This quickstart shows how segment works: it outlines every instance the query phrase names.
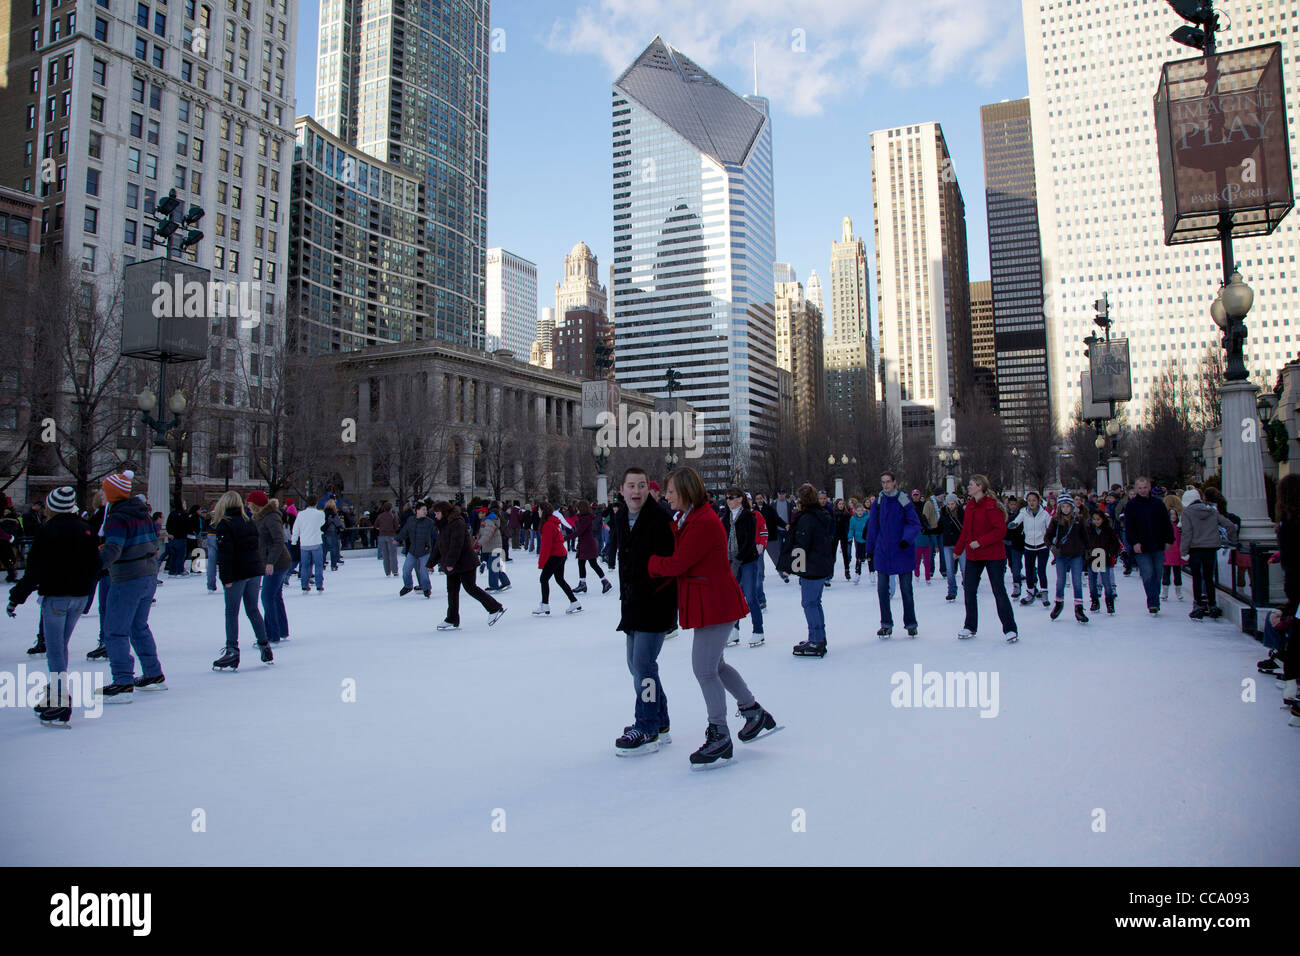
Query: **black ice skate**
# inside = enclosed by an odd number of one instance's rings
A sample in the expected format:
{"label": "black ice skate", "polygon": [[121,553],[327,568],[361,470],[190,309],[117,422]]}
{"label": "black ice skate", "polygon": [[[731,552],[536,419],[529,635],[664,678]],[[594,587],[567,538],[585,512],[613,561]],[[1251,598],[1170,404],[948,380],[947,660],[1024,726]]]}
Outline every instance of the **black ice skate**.
{"label": "black ice skate", "polygon": [[765,710],[756,701],[750,708],[742,709],[740,713],[747,720],[737,735],[742,742],[749,742],[755,739],[775,733],[779,728],[771,714]]}
{"label": "black ice skate", "polygon": [[602,579],[602,594],[608,593],[612,589],[612,585],[608,579]]}
{"label": "black ice skate", "polygon": [[27,655],[42,655],[46,653],[46,647],[43,635],[38,635],[36,642],[32,647],[27,650]]}
{"label": "black ice skate", "polygon": [[1026,591],[1024,595],[1020,600],[1020,604],[1024,606],[1030,605],[1035,601],[1038,592],[1032,589]]}
{"label": "black ice skate", "polygon": [[728,731],[724,728],[710,723],[706,730],[706,739],[703,745],[690,755],[689,759],[693,769],[702,769],[716,763],[719,759],[730,760],[733,755],[733,745]]}
{"label": "black ice skate", "polygon": [[1062,612],[1064,607],[1063,601],[1056,601],[1050,614],[1051,621],[1058,619]]}
{"label": "black ice skate", "polygon": [[134,686],[137,690],[154,692],[167,690],[168,688],[165,682],[165,677],[162,673],[149,677],[142,676],[134,679]]}
{"label": "black ice skate", "polygon": [[906,627],[906,632],[909,638],[916,638],[918,634],[918,627],[916,626]]}
{"label": "black ice skate", "polygon": [[585,580],[580,580],[577,586],[573,588],[573,593],[587,593],[587,586]]}
{"label": "black ice skate", "polygon": [[223,649],[221,656],[213,662],[212,666],[214,670],[237,670],[240,660],[240,653],[237,647],[230,647],[228,646]]}
{"label": "black ice skate", "polygon": [[266,664],[270,664],[274,662],[274,656],[269,642],[258,643],[261,662]]}
{"label": "black ice skate", "polygon": [[108,654],[106,646],[101,644],[86,654],[86,660],[99,660],[108,658]]}
{"label": "black ice skate", "polygon": [[793,655],[797,656],[821,658],[827,654],[826,642],[815,642],[803,641],[793,647]]}
{"label": "black ice skate", "polygon": [[1100,609],[1100,598],[1095,595],[1091,597],[1089,611],[1094,612],[1098,612]]}
{"label": "black ice skate", "polygon": [[41,725],[47,727],[66,729],[70,728],[71,706],[50,706],[42,709],[38,715]]}
{"label": "black ice skate", "polygon": [[1081,603],[1076,603],[1074,606],[1074,612],[1076,620],[1080,623],[1085,624],[1089,622],[1089,618],[1085,614],[1083,607]]}
{"label": "black ice skate", "polygon": [[134,683],[109,684],[96,693],[105,704],[114,703],[131,703],[134,689]]}
{"label": "black ice skate", "polygon": [[1115,600],[1114,596],[1107,596],[1105,599],[1106,613],[1112,615],[1115,613]]}
{"label": "black ice skate", "polygon": [[657,752],[660,746],[657,734],[647,735],[633,727],[625,730],[622,736],[616,739],[615,744],[617,757],[637,756]]}
{"label": "black ice skate", "polygon": [[893,630],[892,625],[882,625],[875,634],[882,639],[886,639],[892,636],[892,632]]}

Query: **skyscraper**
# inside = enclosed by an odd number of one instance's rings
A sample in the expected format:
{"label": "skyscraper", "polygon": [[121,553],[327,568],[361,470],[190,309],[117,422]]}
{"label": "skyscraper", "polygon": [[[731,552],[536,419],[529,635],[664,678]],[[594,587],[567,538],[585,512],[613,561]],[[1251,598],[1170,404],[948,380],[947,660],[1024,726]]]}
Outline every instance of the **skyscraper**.
{"label": "skyscraper", "polygon": [[949,444],[943,419],[950,417],[972,386],[968,271],[964,203],[940,124],[929,122],[871,133],[871,158],[878,285],[877,289],[880,357],[884,375],[883,396],[891,425],[905,437],[921,430],[936,444]]}
{"label": "skyscraper", "polygon": [[556,334],[556,326],[555,313],[553,307],[543,307],[536,328],[536,339],[531,346],[528,360],[530,364],[548,368],[554,368],[554,353]]}
{"label": "skyscraper", "polygon": [[826,369],[825,378],[827,418],[833,428],[842,426],[853,432],[875,412],[876,402],[874,355],[870,336],[869,279],[863,239],[853,235],[851,218],[843,217],[841,239],[832,243],[830,282],[832,331],[825,345]]}
{"label": "skyscraper", "polygon": [[589,380],[612,377],[614,366],[613,343],[613,329],[604,313],[593,309],[575,308],[566,313],[563,323],[558,325],[555,332],[554,369]]}
{"label": "skyscraper", "polygon": [[521,362],[526,360],[536,330],[538,307],[537,265],[500,247],[487,250],[486,319],[487,346],[490,351],[500,348],[510,349]]}
{"label": "skyscraper", "polygon": [[815,305],[825,318],[827,314],[821,281],[814,268],[810,272],[807,286],[805,292],[807,299]]}
{"label": "skyscraper", "polygon": [[773,304],[775,247],[771,124],[765,99],[737,95],[657,36],[614,84],[612,102],[614,206],[614,314],[618,381],[650,394],[666,394],[665,371],[671,366],[681,374],[681,390],[673,394],[690,402],[699,414],[704,433],[706,478],[717,481],[748,473],[752,452],[772,439],[778,413]]}
{"label": "skyscraper", "polygon": [[424,272],[429,285],[430,335],[475,348],[484,347],[485,307],[489,38],[490,0],[460,0],[437,8],[396,0],[321,0],[315,114],[324,128],[379,160],[416,173],[426,180],[428,258]]}
{"label": "skyscraper", "polygon": [[607,290],[600,285],[598,260],[586,243],[580,241],[566,254],[564,279],[555,287],[555,315],[562,319],[571,310],[589,310],[604,315],[609,315]]}
{"label": "skyscraper", "polygon": [[797,281],[775,284],[775,326],[776,360],[779,368],[790,372],[792,377],[793,413],[792,423],[802,438],[820,432],[824,424],[823,401],[825,391],[823,341],[823,318],[816,306],[804,297],[802,286]]}
{"label": "skyscraper", "polygon": [[797,273],[792,264],[785,262],[776,262],[774,265],[774,274],[775,284],[778,286],[784,283],[798,282]]}
{"label": "skyscraper", "polygon": [[[127,264],[164,256],[164,243],[153,244],[156,204],[175,188],[183,212],[192,203],[207,213],[199,225],[205,237],[180,255],[210,271],[213,282],[242,283],[258,321],[227,316],[210,328],[210,371],[204,401],[222,428],[194,434],[189,467],[193,475],[224,475],[226,460],[216,461],[219,443],[236,453],[235,422],[262,380],[255,370],[283,340],[289,248],[289,205],[294,126],[292,91],[298,4],[287,1],[152,3],[9,3],[0,14],[0,74],[10,79],[0,101],[0,121],[10,134],[0,144],[0,182],[38,197],[41,252],[77,265],[84,292],[110,302]],[[246,480],[249,454],[233,459],[232,480]]]}
{"label": "skyscraper", "polygon": [[970,282],[970,305],[973,375],[973,382],[976,396],[985,408],[993,412],[998,410],[998,380],[996,374],[995,315],[990,280]]}
{"label": "skyscraper", "polygon": [[[1129,338],[1133,397],[1127,408],[1130,420],[1140,421],[1163,371],[1179,368],[1191,374],[1208,347],[1219,348],[1220,335],[1208,312],[1222,277],[1220,246],[1213,242],[1165,246],[1152,102],[1164,60],[1191,58],[1196,53],[1167,39],[1171,30],[1184,24],[1162,0],[1103,0],[1084,11],[1069,0],[1022,0],[1043,259],[1051,395],[1058,424],[1068,419],[1079,400],[1079,379],[1086,365],[1082,340],[1094,330],[1091,303],[1108,293],[1113,335]],[[1272,376],[1300,347],[1300,288],[1295,279],[1295,256],[1300,244],[1300,217],[1293,211],[1271,236],[1237,240],[1235,250],[1239,271],[1255,292],[1254,305],[1246,319],[1245,359],[1253,377]],[[1232,29],[1218,34],[1218,52],[1279,40],[1294,47],[1297,5],[1273,0],[1231,0]],[[1300,100],[1300,61],[1292,50],[1282,58],[1286,97],[1293,109]]]}
{"label": "skyscraper", "polygon": [[1050,410],[1047,357],[1048,351],[1043,309],[1042,261],[1035,176],[1030,101],[1024,99],[980,107],[983,142],[995,360],[993,366],[997,389],[997,409],[1010,442],[1022,444],[1035,424],[1046,425]]}

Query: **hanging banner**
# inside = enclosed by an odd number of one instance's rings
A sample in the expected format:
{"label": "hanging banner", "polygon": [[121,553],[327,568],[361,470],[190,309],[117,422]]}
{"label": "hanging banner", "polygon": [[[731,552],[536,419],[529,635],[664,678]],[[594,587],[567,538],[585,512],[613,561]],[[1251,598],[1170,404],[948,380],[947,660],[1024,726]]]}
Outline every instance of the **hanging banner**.
{"label": "hanging banner", "polygon": [[1129,401],[1132,397],[1129,346],[1127,338],[1095,342],[1090,349],[1090,382],[1092,399],[1100,403]]}

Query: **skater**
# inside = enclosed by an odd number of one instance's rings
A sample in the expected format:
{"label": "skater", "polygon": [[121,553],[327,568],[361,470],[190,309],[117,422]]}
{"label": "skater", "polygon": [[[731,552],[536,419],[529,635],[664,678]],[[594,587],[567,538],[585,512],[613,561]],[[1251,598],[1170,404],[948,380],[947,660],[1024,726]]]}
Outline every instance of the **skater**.
{"label": "skater", "polygon": [[341,562],[340,545],[340,540],[344,525],[335,500],[331,499],[324,507],[324,525],[322,535],[323,554],[329,559],[331,571],[337,571]]}
{"label": "skater", "polygon": [[1181,535],[1180,540],[1181,557],[1188,566],[1191,574],[1196,607],[1189,613],[1190,619],[1199,621],[1207,617],[1218,617],[1220,613],[1217,604],[1217,590],[1214,580],[1214,569],[1218,549],[1224,541],[1219,529],[1224,529],[1228,546],[1235,546],[1238,535],[1237,526],[1212,505],[1202,500],[1200,492],[1190,487],[1182,496],[1183,510],[1180,522]]}
{"label": "skater", "polygon": [[[444,621],[437,626],[437,630],[458,630],[460,625],[459,603],[461,589],[480,603],[489,614],[488,626],[494,625],[505,612],[504,607],[492,596],[480,589],[475,580],[478,563],[468,526],[459,507],[443,500],[434,506],[435,520],[443,525],[428,556],[428,568],[441,566],[447,576],[448,610]],[[422,502],[417,510],[417,514],[426,510]]]}
{"label": "skater", "polygon": [[981,574],[987,572],[990,588],[994,596],[1006,644],[1018,642],[1018,633],[1012,605],[1006,590],[1005,574],[1006,553],[1004,544],[1007,520],[1001,505],[991,493],[990,485],[986,476],[975,474],[968,480],[967,489],[969,497],[964,513],[962,533],[954,547],[954,558],[964,560],[963,584],[966,612],[964,625],[957,635],[959,639],[975,638],[978,627],[978,587]]}
{"label": "skater", "polygon": [[850,569],[850,554],[851,548],[849,530],[852,514],[843,499],[836,499],[833,509],[834,527],[834,540],[842,558],[844,579],[847,581],[851,580]]}
{"label": "skater", "polygon": [[769,535],[766,521],[760,509],[755,506],[753,497],[746,492],[746,497],[749,501],[756,525],[756,549],[758,570],[757,593],[758,604],[760,611],[765,611],[767,606],[765,587],[765,555],[769,540]]}
{"label": "skater", "polygon": [[1166,547],[1162,577],[1161,601],[1165,602],[1169,600],[1172,576],[1176,598],[1179,602],[1184,600],[1183,585],[1183,569],[1188,565],[1182,560],[1181,547],[1181,530],[1180,526],[1183,504],[1178,496],[1171,493],[1164,496],[1164,500],[1174,532],[1174,542]]}
{"label": "skater", "polygon": [[602,582],[602,594],[609,592],[612,586],[605,576],[597,560],[600,549],[595,536],[595,526],[598,518],[594,515],[589,501],[583,499],[578,502],[574,530],[577,541],[576,553],[579,572],[579,581],[574,593],[587,593],[586,578],[587,565],[590,565]]}
{"label": "skater", "polygon": [[[108,599],[111,581],[108,571],[102,569],[97,573],[96,594],[98,609],[98,639],[97,646],[85,655],[87,660],[107,660],[108,654],[105,641]],[[88,520],[91,528],[96,535],[97,547],[102,550],[104,543],[103,530],[107,515],[107,501],[102,491],[97,489],[91,502],[94,510]]]}
{"label": "skater", "polygon": [[[757,543],[757,524],[744,493],[733,485],[725,494],[726,508],[721,519],[727,541],[729,562],[733,575],[740,587],[750,611],[752,630],[750,646],[757,647],[765,642],[762,613],[758,603],[757,589],[759,573],[759,555]],[[727,643],[735,646],[740,641],[740,627],[737,619],[733,635]]]}
{"label": "skater", "polygon": [[920,520],[911,504],[898,488],[895,473],[886,470],[880,476],[882,490],[872,507],[869,518],[867,552],[873,557],[877,576],[877,591],[881,614],[881,624],[877,637],[886,638],[892,636],[891,581],[896,575],[902,595],[904,624],[909,636],[915,637],[918,629],[912,592],[912,576],[916,566],[913,543],[921,529]]}
{"label": "skater", "polygon": [[549,502],[541,501],[536,504],[536,511],[541,519],[541,533],[538,551],[538,566],[540,570],[541,603],[532,613],[536,616],[549,616],[550,581],[553,577],[571,603],[566,613],[580,613],[582,608],[573,591],[564,579],[563,572],[568,553],[565,541],[565,529],[570,527],[557,510],[552,510]]}
{"label": "skater", "polygon": [[488,586],[485,591],[496,593],[508,590],[511,586],[510,580],[503,567],[504,561],[504,542],[499,515],[500,508],[490,510],[480,526],[477,545],[480,558],[488,573]]}
{"label": "skater", "polygon": [[926,514],[927,507],[933,512],[931,503],[924,498],[920,489],[914,489],[911,496],[911,504],[921,522],[921,530],[915,541],[915,564],[913,576],[919,580],[923,567],[925,572],[925,579],[927,586],[932,579],[934,562],[931,542],[933,531],[937,529],[938,513],[933,513],[933,526],[931,522],[931,515]]}
{"label": "skater", "polygon": [[667,632],[676,627],[678,602],[676,579],[649,576],[650,556],[670,557],[675,547],[672,520],[650,497],[648,473],[636,466],[624,471],[621,488],[625,506],[616,510],[613,538],[617,545],[620,586],[620,617],[618,629],[626,635],[626,658],[635,693],[634,721],[614,743],[619,757],[655,752],[670,741],[670,724],[666,694],[661,683],[657,659]]}
{"label": "skater", "polygon": [[682,628],[693,628],[692,667],[704,697],[709,719],[704,744],[690,756],[691,766],[703,768],[732,757],[733,748],[726,720],[728,690],[736,699],[745,722],[738,735],[743,743],[777,727],[773,717],[756,700],[738,672],[724,660],[724,648],[737,621],[749,610],[729,565],[728,539],[721,520],[710,506],[708,493],[697,471],[687,466],[679,466],[667,478],[666,496],[671,507],[681,515],[674,521],[675,543],[672,556],[651,555],[648,568],[652,576],[676,578],[678,590],[678,612]]}
{"label": "skater", "polygon": [[317,592],[323,592],[324,567],[323,562],[323,527],[325,523],[325,514],[316,507],[317,497],[310,494],[305,500],[307,506],[298,512],[293,521],[291,542],[298,545],[300,550],[300,559],[299,564],[301,585],[303,593],[309,593],[314,570],[315,585]]}
{"label": "skater", "polygon": [[1057,567],[1056,586],[1056,599],[1050,617],[1052,621],[1058,619],[1063,609],[1066,577],[1068,573],[1072,584],[1076,620],[1080,623],[1089,623],[1083,607],[1082,575],[1087,548],[1087,540],[1084,519],[1078,516],[1073,500],[1063,494],[1058,500],[1056,513],[1050,531],[1049,544]]}
{"label": "skater", "polygon": [[1278,655],[1282,662],[1281,676],[1284,700],[1290,700],[1289,726],[1300,728],[1300,701],[1297,697],[1297,680],[1300,676],[1300,641],[1295,623],[1295,618],[1300,600],[1300,475],[1293,473],[1281,478],[1278,483],[1276,495],[1276,512],[1278,519],[1276,530],[1279,560],[1283,577],[1284,603],[1280,609],[1276,627],[1288,631],[1290,635],[1285,647]]}
{"label": "skater", "polygon": [[1116,593],[1114,571],[1122,546],[1110,516],[1100,510],[1095,510],[1088,516],[1086,526],[1086,558],[1091,605],[1089,610],[1096,612],[1100,610],[1101,593],[1103,589],[1107,614],[1114,614]]}
{"label": "skater", "polygon": [[[105,543],[100,551],[101,567],[109,571],[112,581],[108,594],[106,639],[112,682],[99,692],[105,703],[128,703],[135,689],[164,689],[165,680],[148,620],[158,583],[158,532],[142,495],[131,496],[134,472],[124,471],[109,476],[100,484],[109,505],[103,532]],[[132,648],[140,659],[142,677],[135,679]]]}
{"label": "skater", "polygon": [[23,603],[33,590],[38,590],[41,597],[41,630],[45,637],[48,682],[44,702],[35,709],[43,726],[69,727],[72,701],[68,678],[68,649],[72,633],[86,605],[88,596],[93,594],[100,567],[96,535],[88,523],[77,514],[75,490],[67,485],[50,491],[45,501],[46,520],[41,524],[28,550],[24,575],[10,590],[6,613],[15,618],[15,608]]}
{"label": "skater", "polygon": [[942,553],[946,575],[947,588],[946,601],[951,602],[956,601],[958,574],[959,570],[964,572],[964,559],[959,561],[955,553],[956,544],[962,533],[964,521],[964,513],[959,500],[955,494],[950,493],[945,496],[943,509],[939,518]]}
{"label": "skater", "polygon": [[394,538],[394,544],[403,546],[402,586],[398,597],[404,596],[412,591],[412,570],[416,575],[420,588],[426,599],[431,597],[431,584],[426,564],[430,567],[437,566],[438,562],[426,560],[434,549],[439,532],[433,519],[429,518],[427,501],[419,501],[411,515]]}
{"label": "skater", "polygon": [[1150,614],[1155,615],[1159,613],[1164,554],[1166,547],[1174,541],[1173,527],[1163,501],[1152,496],[1151,479],[1142,475],[1135,480],[1135,495],[1125,504],[1124,517],[1126,539],[1133,552],[1133,560],[1141,577]]}
{"label": "skater", "polygon": [[850,520],[849,534],[854,550],[854,574],[852,580],[855,586],[860,583],[862,566],[867,557],[866,546],[866,539],[868,520],[866,505],[856,499],[852,499],[853,516]]}
{"label": "skater", "polygon": [[224,651],[213,664],[214,669],[238,669],[240,658],[238,636],[240,604],[249,620],[264,664],[273,663],[274,657],[269,643],[264,620],[258,608],[258,595],[265,566],[259,544],[259,531],[244,509],[243,502],[238,492],[228,491],[220,497],[213,511],[214,526],[218,540],[218,574],[224,589],[226,637]]}
{"label": "skater", "polygon": [[399,565],[397,545],[394,539],[399,530],[396,514],[391,501],[384,501],[381,507],[379,515],[374,518],[374,531],[378,539],[378,549],[385,576],[399,576]]}
{"label": "skater", "polygon": [[1012,524],[1023,504],[1019,499],[1009,495],[1006,503],[1007,533],[1004,542],[1009,569],[1011,573],[1013,587],[1010,596],[1013,601],[1020,598],[1022,585],[1022,570],[1024,546],[1024,526]]}
{"label": "skater", "polygon": [[808,638],[793,647],[794,656],[823,658],[827,651],[827,638],[822,601],[824,590],[823,581],[834,574],[835,543],[833,524],[818,502],[816,491],[811,484],[804,484],[798,489],[795,514],[792,518],[786,544],[777,567],[786,574],[794,574],[800,578],[801,601],[808,629]]}
{"label": "skater", "polygon": [[273,645],[289,639],[287,615],[283,597],[283,589],[292,563],[286,543],[283,520],[277,499],[269,499],[264,491],[256,490],[248,494],[247,502],[254,510],[252,516],[257,528],[259,559],[262,569],[260,596],[263,616],[268,642]]}
{"label": "skater", "polygon": [[1023,531],[1024,593],[1020,600],[1022,606],[1029,605],[1040,598],[1044,607],[1049,606],[1047,571],[1049,552],[1048,536],[1050,531],[1051,515],[1042,505],[1039,493],[1031,490],[1026,496],[1026,503],[1008,523]]}
{"label": "skater", "polygon": [[[756,505],[768,528],[767,556],[775,567],[781,555],[787,532],[790,515],[789,503],[786,499],[784,491],[779,491],[776,501],[768,501],[764,495],[755,495]],[[782,574],[782,579],[788,581],[788,575]]]}

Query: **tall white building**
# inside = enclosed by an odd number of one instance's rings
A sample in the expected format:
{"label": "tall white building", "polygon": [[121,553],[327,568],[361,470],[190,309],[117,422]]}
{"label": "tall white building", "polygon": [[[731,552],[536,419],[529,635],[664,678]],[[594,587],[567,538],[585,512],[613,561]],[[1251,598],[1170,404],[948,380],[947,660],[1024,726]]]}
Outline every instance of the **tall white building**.
{"label": "tall white building", "polygon": [[563,281],[556,284],[555,295],[555,314],[562,323],[566,313],[572,310],[585,310],[608,316],[607,291],[600,283],[598,260],[586,243],[579,241],[565,257],[565,269]]}
{"label": "tall white building", "polygon": [[880,365],[883,371],[882,392],[890,422],[906,436],[916,431],[932,432],[934,444],[952,443],[943,424],[972,385],[968,270],[964,203],[940,124],[928,122],[871,133],[871,162],[875,224]]}
{"label": "tall white building", "polygon": [[[1091,303],[1107,292],[1113,335],[1130,339],[1134,399],[1128,406],[1131,421],[1144,416],[1152,389],[1166,368],[1195,369],[1207,347],[1219,348],[1220,334],[1208,313],[1222,276],[1220,247],[1215,242],[1165,246],[1152,100],[1164,61],[1193,57],[1195,52],[1168,39],[1183,22],[1163,0],[1098,0],[1085,6],[1073,0],[1022,0],[1043,260],[1050,386],[1057,423],[1068,419],[1080,397],[1080,377],[1086,366],[1082,339],[1094,331]],[[1299,221],[1294,210],[1271,237],[1235,239],[1237,266],[1256,296],[1247,320],[1246,360],[1253,377],[1271,376],[1300,349],[1300,286],[1296,278]],[[1219,52],[1281,40],[1287,100],[1293,114],[1290,146],[1293,163],[1300,155],[1293,112],[1300,108],[1300,63],[1294,50],[1300,26],[1300,6],[1293,0],[1233,0],[1219,5],[1232,27],[1217,34]]]}
{"label": "tall white building", "polygon": [[851,218],[843,217],[841,239],[832,243],[831,272],[832,331],[825,344],[826,373],[825,378],[827,415],[832,424],[855,428],[865,422],[867,414],[874,415],[876,406],[874,355],[870,334],[869,279],[863,239],[854,236]]}
{"label": "tall white building", "polygon": [[785,283],[793,283],[798,281],[797,273],[792,264],[787,262],[776,262],[774,265],[774,279],[777,287]]}
{"label": "tall white building", "polygon": [[211,373],[203,400],[220,427],[195,435],[189,468],[192,475],[224,475],[227,461],[214,458],[220,448],[238,454],[230,462],[233,481],[248,480],[251,448],[261,440],[238,425],[238,411],[249,406],[250,389],[261,388],[260,366],[283,339],[289,247],[289,203],[295,134],[292,95],[298,4],[287,0],[148,3],[12,3],[0,18],[0,68],[12,81],[0,99],[0,118],[8,135],[0,146],[0,182],[35,194],[41,203],[42,252],[78,263],[88,292],[107,297],[120,282],[125,264],[164,256],[163,244],[154,245],[155,204],[175,188],[183,212],[194,204],[206,212],[198,227],[205,236],[183,256],[210,271],[213,282],[245,283],[257,323],[231,316],[212,323],[209,340]]}
{"label": "tall white building", "polygon": [[490,351],[500,348],[510,349],[520,361],[525,361],[533,341],[537,322],[538,293],[536,264],[501,248],[487,249],[486,298],[486,349]]}
{"label": "tall white building", "polygon": [[542,307],[536,326],[536,338],[529,351],[529,363],[541,367],[554,368],[554,356],[556,341],[556,329],[555,310],[550,307]]}
{"label": "tall white building", "polygon": [[817,274],[815,269],[811,269],[807,286],[805,291],[807,299],[815,305],[825,318],[827,315],[823,290],[820,277]]}
{"label": "tall white building", "polygon": [[690,402],[703,421],[706,479],[717,483],[750,473],[751,457],[773,439],[779,411],[774,336],[773,287],[775,254],[772,131],[766,99],[737,95],[657,36],[614,84],[612,106],[614,319],[617,380],[626,386],[653,394],[666,394],[665,373],[670,366],[681,374],[681,389],[673,394]]}

